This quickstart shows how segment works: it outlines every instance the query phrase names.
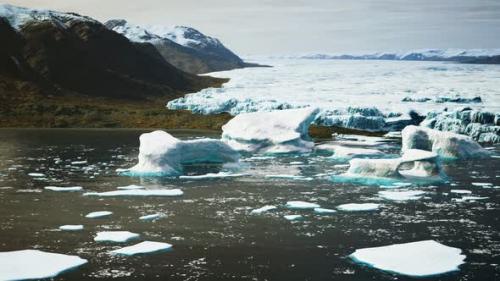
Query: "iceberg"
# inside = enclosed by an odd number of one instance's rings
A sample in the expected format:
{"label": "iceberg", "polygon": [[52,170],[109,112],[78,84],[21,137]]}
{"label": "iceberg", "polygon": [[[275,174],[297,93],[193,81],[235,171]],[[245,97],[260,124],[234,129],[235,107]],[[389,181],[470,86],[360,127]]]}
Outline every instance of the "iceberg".
{"label": "iceberg", "polygon": [[444,132],[420,126],[407,126],[402,132],[402,152],[412,149],[416,149],[435,152],[444,158],[453,159],[457,159],[482,158],[489,157],[490,153],[469,137],[450,132]]}
{"label": "iceberg", "polygon": [[334,155],[331,157],[338,159],[348,159],[357,157],[370,156],[379,156],[384,154],[379,150],[375,149],[358,148],[354,148],[345,146],[335,146],[334,148],[333,146]]}
{"label": "iceberg", "polygon": [[478,182],[472,182],[471,185],[481,187],[486,187],[494,185],[492,183]]}
{"label": "iceberg", "polygon": [[381,204],[371,203],[347,203],[349,204],[344,204],[337,206],[337,209],[343,211],[371,211],[379,209],[380,205]]}
{"label": "iceberg", "polygon": [[139,217],[140,220],[155,220],[165,215],[158,213],[154,214],[146,215]]}
{"label": "iceberg", "polygon": [[52,278],[64,272],[78,267],[87,263],[87,260],[77,256],[46,252],[42,251],[28,249],[30,250],[20,250],[16,251],[0,252],[0,280],[14,280],[41,279]]}
{"label": "iceberg", "polygon": [[121,186],[117,187],[117,189],[122,190],[130,190],[145,189],[145,187],[144,186],[136,185],[130,185],[126,186]]}
{"label": "iceberg", "polygon": [[236,116],[223,126],[222,141],[226,143],[236,150],[255,153],[306,153],[312,151],[314,144],[310,139],[308,133],[309,127],[316,117],[319,109],[311,108],[304,108],[300,109],[280,110],[268,112],[261,112],[243,113]]}
{"label": "iceberg", "polygon": [[194,180],[201,179],[211,179],[228,178],[241,177],[246,176],[249,174],[237,173],[220,172],[218,173],[211,173],[200,175],[195,175],[191,176],[183,175],[178,177],[181,179],[190,179]]}
{"label": "iceberg", "polygon": [[350,255],[350,258],[357,262],[382,270],[398,274],[416,277],[423,277],[436,275],[459,270],[459,266],[464,263],[465,257],[460,249],[447,246],[433,240],[421,241],[377,247],[359,249]]}
{"label": "iceberg", "polygon": [[286,203],[286,207],[290,209],[309,209],[320,208],[320,205],[313,203],[301,201],[289,201]]}
{"label": "iceberg", "polygon": [[253,215],[260,214],[276,209],[278,207],[271,205],[266,205],[262,207],[257,209],[254,209],[249,213]]}
{"label": "iceberg", "polygon": [[45,174],[41,173],[37,173],[33,172],[32,173],[28,173],[29,176],[34,177],[45,177]]}
{"label": "iceberg", "polygon": [[153,253],[154,252],[170,250],[172,247],[172,245],[168,243],[148,241],[144,241],[134,245],[122,248],[115,250],[109,252],[110,254],[125,255],[129,256],[139,254]]}
{"label": "iceberg", "polygon": [[283,216],[285,219],[290,221],[299,220],[303,218],[303,216],[301,215],[287,215]]}
{"label": "iceberg", "polygon": [[130,232],[128,231],[104,231],[102,232],[98,232],[94,238],[94,241],[99,242],[126,242],[130,240],[139,238],[139,234]]}
{"label": "iceberg", "polygon": [[274,174],[272,175],[265,175],[265,178],[278,179],[298,180],[309,181],[314,179],[312,178],[299,175],[295,175],[279,174]]}
{"label": "iceberg", "polygon": [[325,214],[324,215],[336,213],[337,211],[332,209],[320,208],[314,208],[314,212],[317,214],[323,214],[321,215]]}
{"label": "iceberg", "polygon": [[381,198],[389,200],[398,201],[417,200],[422,198],[422,196],[427,192],[417,190],[413,190],[411,191],[379,191],[378,193]]}
{"label": "iceberg", "polygon": [[456,198],[453,199],[453,201],[458,202],[471,202],[469,201],[475,202],[477,200],[484,200],[490,198],[488,197],[472,196],[463,196],[463,197],[458,199]]}
{"label": "iceberg", "polygon": [[179,196],[183,195],[183,191],[179,189],[134,189],[128,190],[119,190],[104,192],[91,192],[85,193],[82,195],[87,196],[112,197],[117,196]]}
{"label": "iceberg", "polygon": [[457,189],[451,189],[450,191],[451,193],[460,194],[470,194],[473,192],[469,190]]}
{"label": "iceberg", "polygon": [[124,173],[130,175],[163,176],[177,176],[182,174],[183,170],[182,165],[194,163],[216,163],[237,162],[239,159],[239,153],[223,142],[218,140],[210,139],[180,140],[163,131],[158,130],[150,133],[145,133],[140,136],[140,144],[138,162],[139,163]]}
{"label": "iceberg", "polygon": [[92,212],[87,214],[85,217],[88,218],[99,218],[109,216],[113,213],[109,211],[95,211],[97,212]]}
{"label": "iceberg", "polygon": [[84,188],[80,186],[66,187],[48,186],[47,186],[43,188],[47,190],[49,190],[63,192],[80,191]]}
{"label": "iceberg", "polygon": [[84,226],[82,225],[63,225],[59,227],[60,230],[67,231],[76,231],[83,230],[84,228]]}

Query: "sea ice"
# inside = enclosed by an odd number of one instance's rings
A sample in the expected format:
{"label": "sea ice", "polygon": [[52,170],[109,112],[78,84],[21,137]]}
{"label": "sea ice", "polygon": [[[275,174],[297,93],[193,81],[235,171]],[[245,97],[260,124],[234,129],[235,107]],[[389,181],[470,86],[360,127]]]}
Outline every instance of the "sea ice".
{"label": "sea ice", "polygon": [[128,231],[104,231],[102,232],[98,232],[94,238],[94,241],[99,242],[126,242],[130,240],[139,238],[139,234],[130,232]]}
{"label": "sea ice", "polygon": [[370,211],[379,209],[380,205],[381,204],[371,203],[350,203],[348,204],[344,204],[337,206],[337,210],[338,209],[342,211]]}
{"label": "sea ice", "polygon": [[313,203],[301,201],[289,201],[286,203],[286,207],[290,209],[309,209],[320,208],[320,205]]}
{"label": "sea ice", "polygon": [[84,226],[82,225],[63,225],[59,227],[60,230],[69,231],[74,231],[83,230],[84,228]]}
{"label": "sea ice", "polygon": [[237,162],[239,159],[239,153],[234,150],[226,144],[218,140],[210,139],[180,140],[163,131],[158,130],[153,132],[142,134],[140,138],[139,159],[138,164],[128,170],[125,174],[134,175],[150,175],[177,176],[181,174],[183,170],[182,165],[193,163],[216,163]]}
{"label": "sea ice", "polygon": [[104,192],[92,192],[84,193],[83,196],[98,196],[102,197],[123,196],[179,196],[183,195],[183,191],[179,189],[133,189],[131,190],[119,190]]}
{"label": "sea ice", "polygon": [[109,211],[96,211],[98,212],[93,212],[89,213],[84,217],[88,218],[99,218],[109,216],[113,213]]}
{"label": "sea ice", "polygon": [[43,188],[47,190],[48,190],[64,192],[67,191],[79,191],[83,189],[84,188],[80,186],[66,187],[48,186],[47,186]]}
{"label": "sea ice", "polygon": [[303,218],[303,216],[301,215],[285,215],[284,217],[285,219],[290,221],[299,220]]}
{"label": "sea ice", "polygon": [[122,190],[133,190],[142,189],[146,188],[144,186],[136,185],[130,185],[126,186],[121,186],[117,187],[117,189]]}
{"label": "sea ice", "polygon": [[433,240],[421,241],[377,247],[359,249],[350,255],[353,260],[381,270],[409,276],[420,277],[431,276],[458,270],[460,265],[464,263],[465,257],[460,249],[447,246]]}
{"label": "sea ice", "polygon": [[61,273],[78,267],[87,263],[87,260],[77,256],[46,252],[37,250],[20,250],[16,251],[0,252],[0,280],[15,280],[38,279],[43,279],[55,277]]}
{"label": "sea ice", "polygon": [[125,255],[129,256],[139,254],[151,253],[155,252],[168,250],[172,248],[172,245],[167,243],[159,242],[148,241],[144,241],[134,245],[122,248],[115,250],[109,252],[112,254]]}
{"label": "sea ice", "polygon": [[427,192],[417,190],[413,190],[411,191],[380,191],[378,192],[379,196],[385,199],[390,200],[397,201],[416,200],[420,199]]}
{"label": "sea ice", "polygon": [[271,205],[266,205],[262,207],[257,209],[254,209],[249,213],[253,215],[256,214],[261,214],[265,212],[269,212],[268,211],[276,209],[278,207]]}
{"label": "sea ice", "polygon": [[303,109],[281,110],[266,112],[244,113],[236,116],[223,126],[222,140],[233,148],[237,150],[256,153],[301,153],[310,152],[314,145],[310,139],[308,133],[309,127],[316,117],[318,110],[314,108],[301,108]]}
{"label": "sea ice", "polygon": [[337,211],[332,209],[320,208],[314,208],[314,212],[318,214],[326,214],[324,215],[329,214],[336,213]]}

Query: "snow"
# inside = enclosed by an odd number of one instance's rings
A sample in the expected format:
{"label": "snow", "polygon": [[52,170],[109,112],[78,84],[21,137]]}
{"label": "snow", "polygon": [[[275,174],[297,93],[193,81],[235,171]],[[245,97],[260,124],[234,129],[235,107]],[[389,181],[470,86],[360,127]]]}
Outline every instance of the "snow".
{"label": "snow", "polygon": [[319,208],[320,206],[319,204],[302,201],[289,201],[286,203],[286,207],[290,209],[310,209]]}
{"label": "snow", "polygon": [[285,219],[290,221],[299,220],[303,218],[303,216],[301,215],[287,215],[283,216]]}
{"label": "snow", "polygon": [[318,214],[332,214],[337,212],[336,210],[323,208],[314,208],[314,212]]}
{"label": "snow", "polygon": [[80,191],[84,188],[80,186],[66,187],[49,186],[45,186],[44,189],[49,190],[63,192],[68,191],[66,192],[75,191]]}
{"label": "snow", "polygon": [[349,204],[344,204],[337,206],[337,209],[343,211],[370,211],[379,209],[380,205],[381,204],[371,203],[347,203]]}
{"label": "snow", "polygon": [[452,193],[461,194],[470,194],[473,192],[469,190],[457,189],[453,189],[449,191]]}
{"label": "snow", "polygon": [[97,212],[92,212],[87,214],[85,217],[88,218],[99,218],[109,216],[113,213],[109,211],[95,211]]}
{"label": "snow", "polygon": [[377,247],[359,249],[354,252],[350,256],[354,261],[365,264],[378,269],[399,274],[416,277],[423,277],[436,275],[459,270],[459,266],[464,263],[465,257],[460,249],[447,246],[433,240],[421,241]]}
{"label": "snow", "polygon": [[117,187],[117,189],[122,190],[130,190],[145,189],[145,187],[144,186],[136,185],[130,185],[126,186],[121,186]]}
{"label": "snow", "polygon": [[249,213],[253,215],[257,214],[261,214],[265,212],[267,212],[275,209],[278,207],[271,205],[266,205],[260,208],[254,209]]}
{"label": "snow", "polygon": [[74,231],[83,230],[84,228],[84,226],[82,225],[63,225],[59,227],[60,230],[69,231]]}
{"label": "snow", "polygon": [[85,193],[82,195],[87,196],[112,197],[115,196],[179,196],[183,195],[183,191],[179,189],[134,189],[128,190],[120,190],[104,192],[91,192]]}
{"label": "snow", "polygon": [[389,200],[398,201],[417,200],[422,198],[422,196],[427,192],[417,190],[413,190],[411,191],[379,191],[378,193],[381,198]]}
{"label": "snow", "polygon": [[45,174],[41,173],[36,173],[32,172],[34,173],[28,173],[29,176],[34,177],[45,177]]}
{"label": "snow", "polygon": [[249,174],[237,173],[220,172],[218,173],[210,173],[202,175],[198,175],[188,176],[184,175],[178,177],[181,179],[209,179],[226,178],[241,177],[246,176]]}
{"label": "snow", "polygon": [[159,242],[148,241],[144,241],[134,245],[122,248],[115,250],[109,252],[112,254],[125,255],[129,256],[138,254],[142,254],[151,253],[155,252],[168,250],[172,248],[172,245],[167,243]]}
{"label": "snow", "polygon": [[481,158],[488,157],[490,153],[469,137],[450,132],[444,132],[420,126],[408,126],[402,130],[402,151],[404,152],[410,149],[417,149],[436,152],[440,157],[455,159]]}
{"label": "snow", "polygon": [[139,160],[138,163],[124,174],[133,175],[160,176],[177,176],[182,174],[183,170],[182,165],[193,163],[216,163],[237,162],[239,159],[239,154],[229,146],[219,140],[209,139],[180,140],[163,131],[158,130],[150,133],[145,133],[140,136]]}
{"label": "snow", "polygon": [[98,232],[94,238],[94,241],[99,242],[126,242],[130,240],[139,238],[139,234],[130,232],[128,231],[104,231],[102,232]]}
{"label": "snow", "polygon": [[311,151],[314,145],[308,135],[308,129],[310,125],[316,117],[318,110],[314,108],[303,108],[305,109],[280,110],[269,112],[246,113],[238,115],[232,119],[222,127],[222,140],[233,148],[237,150],[256,153],[292,153],[297,152],[302,153]]}
{"label": "snow", "polygon": [[155,220],[163,216],[164,215],[160,213],[154,213],[156,214],[145,215],[138,218],[141,220]]}
{"label": "snow", "polygon": [[43,279],[55,277],[64,272],[78,267],[87,263],[87,260],[77,256],[46,252],[38,250],[30,250],[20,250],[16,251],[0,252],[0,280],[14,280],[37,279]]}

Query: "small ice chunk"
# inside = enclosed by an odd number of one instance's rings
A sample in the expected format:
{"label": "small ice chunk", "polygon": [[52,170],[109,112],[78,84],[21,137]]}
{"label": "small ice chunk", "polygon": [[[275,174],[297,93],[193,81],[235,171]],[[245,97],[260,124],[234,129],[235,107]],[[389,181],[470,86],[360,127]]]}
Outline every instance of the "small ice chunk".
{"label": "small ice chunk", "polygon": [[462,198],[454,198],[453,201],[458,202],[464,202],[480,200],[484,200],[490,198],[488,197],[471,196],[462,196]]}
{"label": "small ice chunk", "polygon": [[383,136],[386,138],[401,138],[402,136],[400,131],[392,131],[387,133]]}
{"label": "small ice chunk", "polygon": [[474,186],[485,187],[491,186],[493,185],[492,183],[478,182],[473,182],[470,184]]}
{"label": "small ice chunk", "polygon": [[385,246],[359,249],[354,252],[350,256],[354,261],[365,264],[378,269],[409,276],[422,277],[436,275],[458,270],[460,265],[464,263],[465,257],[460,249],[447,246],[433,240],[422,241]]}
{"label": "small ice chunk", "polygon": [[210,179],[214,178],[214,179],[218,178],[222,178],[239,177],[247,176],[249,174],[238,173],[234,173],[221,172],[217,173],[211,173],[200,175],[195,175],[191,176],[183,175],[178,177],[181,179]]}
{"label": "small ice chunk", "polygon": [[276,209],[278,207],[271,205],[266,205],[262,207],[257,209],[254,209],[249,213],[253,215],[256,214],[261,214],[268,211]]}
{"label": "small ice chunk", "polygon": [[421,198],[427,192],[417,190],[413,190],[411,191],[380,191],[378,192],[379,196],[385,199],[389,200],[398,201],[417,200]]}
{"label": "small ice chunk", "polygon": [[46,252],[42,251],[28,249],[30,250],[20,250],[16,251],[0,252],[0,280],[15,280],[38,279],[43,279],[55,277],[61,273],[75,268],[87,263],[87,260],[77,256]]}
{"label": "small ice chunk", "polygon": [[99,218],[109,216],[113,213],[109,211],[95,211],[97,212],[92,212],[87,214],[85,217],[88,218]]}
{"label": "small ice chunk", "polygon": [[139,219],[144,220],[154,220],[159,218],[163,216],[163,214],[159,213],[154,214],[146,215],[139,217]]}
{"label": "small ice chunk", "polygon": [[336,210],[324,208],[314,208],[314,212],[318,214],[332,214],[337,212]]}
{"label": "small ice chunk", "polygon": [[61,192],[66,192],[79,191],[83,189],[83,187],[79,186],[65,187],[49,186],[45,186],[44,189],[49,190]]}
{"label": "small ice chunk", "polygon": [[343,146],[332,146],[332,147],[334,154],[332,158],[344,159],[348,159],[357,157],[368,156],[378,156],[383,155],[383,152],[379,150],[375,149],[360,148]]}
{"label": "small ice chunk", "polygon": [[83,230],[84,228],[84,226],[82,225],[63,225],[59,227],[60,230],[69,231],[76,231]]}
{"label": "small ice chunk", "polygon": [[90,192],[82,194],[85,196],[98,196],[103,197],[124,196],[180,196],[184,193],[179,189],[153,189],[149,190],[143,189],[139,189],[137,190],[133,189],[131,190],[120,190],[104,192]]}
{"label": "small ice chunk", "polygon": [[132,255],[149,253],[168,250],[172,248],[172,245],[168,243],[148,241],[144,241],[134,245],[122,248],[115,250],[109,252],[112,254],[125,255],[129,256]]}
{"label": "small ice chunk", "polygon": [[450,191],[451,193],[462,194],[470,194],[473,192],[469,190],[457,189],[451,189]]}
{"label": "small ice chunk", "polygon": [[320,205],[313,203],[302,201],[289,201],[286,203],[286,207],[290,209],[309,209],[320,208]]}
{"label": "small ice chunk", "polygon": [[37,173],[33,172],[34,173],[28,173],[29,176],[34,177],[45,177],[45,174],[41,173]]}
{"label": "small ice chunk", "polygon": [[96,236],[94,237],[94,241],[99,242],[126,242],[130,240],[139,238],[139,234],[130,232],[128,231],[105,231],[101,232],[98,232]]}
{"label": "small ice chunk", "polygon": [[130,185],[126,186],[121,186],[117,187],[117,189],[122,190],[133,190],[142,189],[146,188],[144,186],[136,185]]}
{"label": "small ice chunk", "polygon": [[83,161],[72,161],[71,164],[74,165],[83,165],[89,163],[85,160],[81,160]]}
{"label": "small ice chunk", "polygon": [[285,215],[284,217],[285,219],[290,221],[299,220],[303,218],[302,215]]}
{"label": "small ice chunk", "polygon": [[344,204],[337,206],[337,210],[338,209],[342,211],[370,211],[379,209],[380,205],[381,204],[373,203],[350,203],[348,204]]}
{"label": "small ice chunk", "polygon": [[275,174],[273,175],[265,175],[266,178],[279,179],[299,180],[308,181],[313,180],[313,178],[299,175],[295,175],[279,174]]}

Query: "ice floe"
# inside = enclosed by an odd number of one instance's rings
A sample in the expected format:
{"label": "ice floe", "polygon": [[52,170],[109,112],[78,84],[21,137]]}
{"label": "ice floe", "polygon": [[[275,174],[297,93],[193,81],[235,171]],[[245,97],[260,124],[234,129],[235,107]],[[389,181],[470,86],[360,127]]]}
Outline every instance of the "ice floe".
{"label": "ice floe", "polygon": [[416,200],[421,199],[424,194],[427,192],[424,191],[416,190],[413,190],[409,191],[379,191],[378,193],[380,197],[388,200],[399,201]]}
{"label": "ice floe", "polygon": [[139,238],[140,234],[134,233],[127,231],[104,231],[102,232],[98,232],[94,238],[94,241],[99,242],[126,242],[130,240]]}
{"label": "ice floe", "polygon": [[89,192],[82,194],[85,196],[96,196],[102,197],[125,196],[179,196],[183,195],[183,191],[179,189],[130,189],[128,190],[119,190],[103,192]]}
{"label": "ice floe", "polygon": [[117,187],[117,189],[122,190],[130,190],[145,189],[145,187],[144,186],[136,185],[130,185],[126,186],[121,186]]}
{"label": "ice floe", "polygon": [[450,132],[444,132],[420,126],[407,126],[402,132],[402,153],[410,149],[416,149],[435,152],[445,158],[457,158],[461,159],[476,158],[481,158],[488,157],[490,153],[469,137]]}
{"label": "ice floe", "polygon": [[348,159],[356,157],[371,156],[380,156],[384,154],[382,151],[374,149],[358,148],[349,147],[343,146],[335,146],[333,149],[334,155],[332,156],[333,158],[344,159]]}
{"label": "ice floe", "polygon": [[28,173],[29,176],[34,177],[45,177],[45,174],[41,173],[37,173],[33,172],[32,173]]}
{"label": "ice floe", "polygon": [[254,209],[249,213],[253,215],[257,214],[261,214],[265,212],[267,212],[275,209],[278,207],[271,205],[266,205],[260,208]]}
{"label": "ice floe", "polygon": [[462,194],[470,194],[473,192],[469,190],[457,189],[451,189],[450,191],[451,193]]}
{"label": "ice floe", "polygon": [[301,215],[287,215],[283,216],[285,219],[290,221],[299,220],[303,218],[303,216]]}
{"label": "ice floe", "polygon": [[61,230],[68,231],[77,231],[85,229],[83,225],[61,225],[63,226],[59,226],[60,231]]}
{"label": "ice floe", "polygon": [[404,275],[418,277],[432,276],[458,270],[460,265],[464,263],[465,257],[460,249],[447,246],[433,240],[421,241],[377,247],[358,249],[350,255],[353,260],[381,270]]}
{"label": "ice floe", "polygon": [[309,209],[320,208],[320,205],[315,203],[308,202],[302,201],[288,201],[285,206],[290,209]]}
{"label": "ice floe", "polygon": [[490,197],[478,196],[463,196],[460,198],[456,198],[452,199],[453,201],[458,202],[468,202],[472,201],[473,202],[477,200],[484,200],[489,198]]}
{"label": "ice floe", "polygon": [[113,213],[109,211],[95,211],[97,212],[92,212],[87,214],[85,217],[88,218],[99,218],[109,216]]}
{"label": "ice floe", "polygon": [[145,241],[131,246],[125,247],[115,250],[109,252],[110,254],[125,255],[129,256],[139,254],[153,253],[154,252],[170,250],[172,247],[172,245],[168,243],[148,241]]}
{"label": "ice floe", "polygon": [[299,175],[295,175],[279,174],[274,174],[272,175],[265,175],[265,178],[278,179],[298,180],[309,181],[314,179],[311,177],[307,177]]}
{"label": "ice floe", "polygon": [[155,220],[160,218],[164,216],[164,214],[158,213],[154,213],[156,214],[145,215],[138,218],[141,220]]}
{"label": "ice floe", "polygon": [[349,204],[344,204],[337,206],[337,209],[343,211],[371,211],[379,209],[380,205],[381,204],[373,203],[347,203]]}
{"label": "ice floe", "polygon": [[71,165],[82,165],[87,164],[87,161],[86,160],[83,160],[79,161],[73,161],[72,160]]}
{"label": "ice floe", "polygon": [[309,127],[316,117],[318,110],[314,108],[302,108],[304,109],[282,110],[267,112],[244,113],[236,116],[223,126],[222,140],[236,150],[257,153],[299,153],[310,152],[314,145],[310,139],[308,133]]}
{"label": "ice floe", "polygon": [[337,212],[336,210],[324,208],[314,208],[314,212],[318,214],[332,214]]}
{"label": "ice floe", "polygon": [[44,189],[53,191],[64,192],[79,191],[83,190],[83,187],[79,186],[65,187],[49,186],[45,186]]}
{"label": "ice floe", "polygon": [[87,263],[87,260],[77,256],[46,252],[38,250],[20,250],[16,251],[0,252],[0,280],[15,280],[38,279],[43,279],[55,277],[64,272],[78,267]]}
{"label": "ice floe", "polygon": [[211,179],[226,178],[230,178],[247,176],[249,174],[239,173],[232,173],[224,172],[221,172],[217,173],[211,173],[200,175],[191,175],[193,176],[186,175],[182,175],[178,177],[181,179],[195,179],[193,180],[200,179]]}
{"label": "ice floe", "polygon": [[481,187],[486,187],[494,185],[492,183],[480,182],[472,182],[471,185]]}
{"label": "ice floe", "polygon": [[161,176],[177,176],[182,174],[183,170],[182,164],[201,163],[216,163],[237,162],[239,159],[239,153],[223,142],[218,140],[210,139],[180,140],[163,131],[158,130],[153,132],[140,135],[139,159],[138,164],[123,173],[130,175]]}

